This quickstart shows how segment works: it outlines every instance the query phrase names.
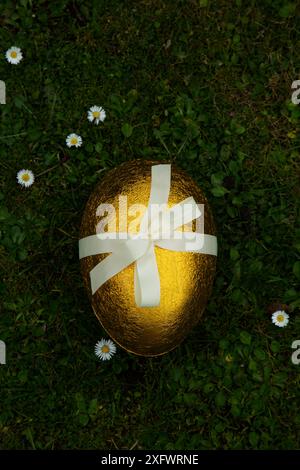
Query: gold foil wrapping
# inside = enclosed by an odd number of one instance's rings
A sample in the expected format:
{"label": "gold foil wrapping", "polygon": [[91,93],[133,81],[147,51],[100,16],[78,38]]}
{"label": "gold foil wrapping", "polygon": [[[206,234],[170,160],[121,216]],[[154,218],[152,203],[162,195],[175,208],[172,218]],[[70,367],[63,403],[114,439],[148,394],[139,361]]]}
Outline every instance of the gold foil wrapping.
{"label": "gold foil wrapping", "polygon": [[[84,284],[90,299],[95,315],[111,338],[124,349],[135,354],[145,356],[156,356],[166,353],[174,348],[182,341],[201,318],[211,292],[215,271],[216,257],[211,255],[170,251],[155,246],[156,258],[160,277],[161,295],[159,307],[136,307],[134,292],[134,263],[109,280],[92,296],[89,273],[93,267],[109,254],[101,254],[81,259],[81,268]],[[151,166],[161,163],[156,161],[134,160],[122,164],[106,173],[89,198],[83,215],[80,233],[80,238],[95,234],[97,225],[101,219],[96,213],[99,204],[111,204],[117,209],[119,205],[119,195],[126,195],[128,207],[133,204],[143,204],[147,206],[150,193]],[[171,171],[171,186],[169,198],[169,207],[191,196],[200,204],[204,204],[204,229],[206,234],[215,235],[215,228],[211,211],[203,192],[185,172],[172,164]],[[116,209],[116,217],[118,225],[118,213]]]}

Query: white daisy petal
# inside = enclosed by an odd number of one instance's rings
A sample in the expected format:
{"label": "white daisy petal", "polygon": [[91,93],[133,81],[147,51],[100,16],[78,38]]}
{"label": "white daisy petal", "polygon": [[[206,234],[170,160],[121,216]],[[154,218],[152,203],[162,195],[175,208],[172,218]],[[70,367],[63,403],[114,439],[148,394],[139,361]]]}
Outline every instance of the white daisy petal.
{"label": "white daisy petal", "polygon": [[289,316],[286,312],[282,310],[283,311],[278,310],[272,314],[272,321],[276,326],[280,327],[284,327],[288,324],[289,320]]}
{"label": "white daisy petal", "polygon": [[116,347],[112,340],[108,340],[102,339],[96,343],[95,348],[95,355],[100,359],[104,361],[106,360],[110,360],[112,356],[116,353]]}
{"label": "white daisy petal", "polygon": [[35,179],[33,172],[30,170],[22,169],[17,173],[17,177],[16,178],[19,184],[24,187],[28,187],[32,185]]}
{"label": "white daisy petal", "polygon": [[91,110],[89,110],[88,113],[88,120],[91,122],[93,122],[94,119],[93,114]]}
{"label": "white daisy petal", "polygon": [[15,65],[19,63],[22,60],[23,56],[21,49],[18,47],[13,46],[7,50],[5,54],[6,60],[10,63]]}
{"label": "white daisy petal", "polygon": [[72,133],[68,135],[66,139],[66,145],[69,147],[75,147],[77,148],[81,146],[82,144],[82,140],[81,136],[78,135],[74,133]]}
{"label": "white daisy petal", "polygon": [[104,121],[106,117],[106,113],[104,109],[101,107],[94,105],[88,110],[87,117],[90,122],[94,122],[97,126],[101,120],[102,123]]}
{"label": "white daisy petal", "polygon": [[103,121],[105,120],[106,116],[106,111],[105,113],[104,109],[101,109],[100,114],[100,121],[104,122]]}

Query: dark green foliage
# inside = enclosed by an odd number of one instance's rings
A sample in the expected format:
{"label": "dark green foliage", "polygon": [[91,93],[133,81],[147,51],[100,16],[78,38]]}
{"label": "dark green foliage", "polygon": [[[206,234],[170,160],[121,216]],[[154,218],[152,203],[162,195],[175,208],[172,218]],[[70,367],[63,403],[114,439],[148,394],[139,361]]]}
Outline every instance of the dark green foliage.
{"label": "dark green foliage", "polygon": [[[0,105],[0,267],[0,338],[7,344],[7,365],[0,365],[0,447],[4,449],[103,448],[182,449],[299,449],[299,366],[291,364],[292,341],[300,339],[299,298],[300,259],[299,190],[300,107],[291,103],[291,83],[299,78],[300,25],[295,2],[273,0],[253,1],[136,1],[2,0],[0,79],[6,81],[7,105]],[[142,359],[120,351],[110,362],[99,363],[93,353],[94,343],[105,334],[94,317],[82,285],[79,269],[77,241],[82,213],[89,194],[106,169],[133,158],[170,159],[193,176],[208,196],[218,228],[219,249],[218,270],[213,292],[204,320],[178,349],[161,358]],[[266,306],[277,301],[289,304],[290,322],[284,330],[273,325]],[[86,119],[86,111],[94,104],[103,106],[108,115],[103,124],[94,127]],[[22,168],[32,169],[37,178],[32,188],[22,189],[16,182],[16,172]],[[5,50],[14,45],[21,47],[25,59],[15,67],[4,60]],[[72,131],[81,134],[84,145],[79,149],[67,149],[64,138]]]}

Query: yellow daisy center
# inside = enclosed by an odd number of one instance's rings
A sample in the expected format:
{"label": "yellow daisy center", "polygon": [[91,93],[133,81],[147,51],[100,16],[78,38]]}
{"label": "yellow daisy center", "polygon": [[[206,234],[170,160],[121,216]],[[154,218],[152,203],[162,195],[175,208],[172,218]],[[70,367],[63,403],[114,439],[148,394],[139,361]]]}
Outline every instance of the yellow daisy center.
{"label": "yellow daisy center", "polygon": [[94,111],[93,113],[93,117],[96,118],[98,118],[100,116],[100,112],[98,111]]}
{"label": "yellow daisy center", "polygon": [[283,322],[284,320],[284,316],[282,314],[278,314],[280,315],[277,315],[277,321],[279,322]]}
{"label": "yellow daisy center", "polygon": [[107,345],[103,345],[101,349],[102,352],[105,353],[109,353],[110,350],[108,346]]}
{"label": "yellow daisy center", "polygon": [[76,139],[78,138],[74,137],[71,139],[71,144],[74,145],[76,145],[78,140]]}
{"label": "yellow daisy center", "polygon": [[12,51],[11,53],[11,57],[14,58],[18,57],[17,56],[17,52],[16,51]]}
{"label": "yellow daisy center", "polygon": [[22,175],[22,179],[24,182],[28,182],[30,178],[29,174],[27,173],[26,173]]}

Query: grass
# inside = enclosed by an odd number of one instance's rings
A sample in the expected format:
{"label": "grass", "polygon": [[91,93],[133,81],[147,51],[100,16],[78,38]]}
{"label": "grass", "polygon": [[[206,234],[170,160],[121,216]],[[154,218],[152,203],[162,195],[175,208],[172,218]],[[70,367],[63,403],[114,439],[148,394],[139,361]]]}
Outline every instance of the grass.
{"label": "grass", "polygon": [[[299,78],[300,24],[295,3],[276,0],[253,1],[123,1],[20,0],[14,9],[15,1],[2,0],[0,78],[6,82],[7,105],[1,105],[0,140],[0,263],[1,269],[0,338],[7,344],[7,364],[0,366],[0,445],[2,449],[115,449],[299,449],[299,366],[291,364],[292,342],[300,338],[299,297],[300,260],[299,193],[300,107],[291,103],[291,83]],[[87,198],[104,171],[132,158],[150,158],[162,161],[170,158],[190,174],[207,193],[218,228],[219,251],[217,277],[205,318],[180,347],[165,356],[151,359],[139,358],[120,350],[109,363],[99,363],[93,353],[94,343],[105,334],[91,311],[80,277],[77,245],[80,221]],[[278,328],[270,322],[270,305],[275,302],[287,304],[291,320],[285,329]],[[88,124],[85,111],[93,104],[102,105],[108,114],[104,124],[98,127]],[[36,183],[25,191],[15,181],[18,169],[29,168],[36,174]],[[3,54],[12,44],[21,47],[25,57],[17,67],[6,63]],[[83,136],[82,149],[67,149],[64,137],[73,131]]]}

